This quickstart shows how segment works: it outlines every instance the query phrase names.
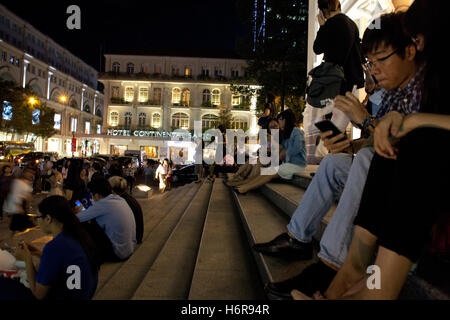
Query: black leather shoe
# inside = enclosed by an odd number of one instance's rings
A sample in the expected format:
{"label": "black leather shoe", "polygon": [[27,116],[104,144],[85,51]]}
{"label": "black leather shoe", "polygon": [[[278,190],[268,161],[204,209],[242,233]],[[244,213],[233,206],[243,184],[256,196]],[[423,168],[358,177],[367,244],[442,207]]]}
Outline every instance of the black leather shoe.
{"label": "black leather shoe", "polygon": [[302,273],[294,277],[281,282],[271,283],[267,283],[265,286],[265,291],[269,299],[274,300],[291,300],[291,290],[296,289],[308,296],[312,296],[315,292],[319,291],[323,294],[328,288],[335,276],[337,272],[324,264],[324,263],[320,261],[311,265],[304,269]]}
{"label": "black leather shoe", "polygon": [[298,260],[311,260],[313,253],[312,243],[303,243],[297,240],[290,237],[287,233],[283,233],[271,241],[266,243],[258,244],[253,245],[253,249],[264,254],[275,256],[283,257]]}

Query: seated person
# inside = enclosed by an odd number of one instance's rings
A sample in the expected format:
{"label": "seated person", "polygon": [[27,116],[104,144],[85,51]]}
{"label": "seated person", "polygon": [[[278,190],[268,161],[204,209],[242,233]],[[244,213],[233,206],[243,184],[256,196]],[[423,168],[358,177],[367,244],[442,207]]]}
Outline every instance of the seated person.
{"label": "seated person", "polygon": [[123,198],[127,203],[131,209],[133,213],[135,219],[136,227],[136,238],[137,244],[141,244],[144,230],[144,225],[142,209],[138,201],[132,196],[127,192],[127,180],[121,177],[115,176],[108,179],[108,180],[111,185],[113,193]]}
{"label": "seated person", "polygon": [[[39,213],[36,219],[41,230],[45,233],[52,236],[53,240],[47,243],[42,252],[34,246],[23,242],[19,243],[16,253],[17,260],[26,262],[27,279],[31,288],[28,289],[18,281],[0,277],[0,300],[32,300],[36,299],[61,300],[90,300],[94,294],[97,286],[99,262],[94,243],[74,214],[67,200],[61,196],[50,196],[42,201],[39,205]],[[32,255],[40,257],[39,267],[37,270],[32,260]],[[76,271],[80,276],[79,281],[71,280]],[[71,266],[77,266],[78,270],[71,269]],[[67,285],[73,283],[73,288]]]}
{"label": "seated person", "polygon": [[[317,299],[394,299],[398,298],[413,263],[419,259],[426,244],[430,238],[432,227],[441,211],[447,218],[449,213],[445,198],[448,193],[448,183],[450,176],[448,164],[450,160],[446,151],[433,158],[433,164],[426,174],[414,174],[420,166],[429,161],[429,155],[425,150],[442,150],[442,141],[450,140],[450,110],[447,105],[445,92],[442,87],[445,82],[445,71],[440,66],[440,54],[444,51],[443,43],[434,39],[434,28],[445,19],[444,13],[439,7],[425,0],[416,0],[409,9],[405,18],[406,29],[410,32],[418,50],[423,50],[426,62],[426,72],[423,88],[423,97],[420,112],[406,116],[394,111],[385,116],[375,130],[374,145],[377,153],[372,162],[357,216],[355,220],[355,232],[347,258],[324,295],[316,294]],[[377,258],[374,263],[382,273],[378,290],[367,289],[367,268],[373,261],[374,252]],[[299,293],[295,291],[294,296],[299,297]]]}
{"label": "seated person", "polygon": [[304,171],[306,164],[306,145],[303,131],[296,127],[296,118],[294,113],[289,108],[278,115],[278,123],[281,130],[280,136],[282,140],[281,143],[284,149],[281,153],[280,160],[284,160],[282,164],[276,168],[278,172],[270,175],[260,175],[253,178],[245,180],[246,183],[234,188],[239,193],[244,194],[251,190],[259,188],[272,180],[272,179],[280,177],[287,180],[292,179],[294,173]]}
{"label": "seated person", "polygon": [[[258,158],[256,164],[250,164],[250,159],[247,159],[246,164],[241,165],[238,170],[226,183],[229,186],[238,186],[249,182],[247,178],[255,177],[260,175],[260,170],[262,166]],[[261,140],[270,141],[265,143],[261,142],[261,148],[267,148],[267,154],[270,155],[271,143],[271,137],[270,130],[275,129],[279,129],[279,126],[277,120],[273,119],[269,121],[268,127],[269,129],[266,137]],[[282,150],[282,146],[278,146],[280,147],[280,153]]]}
{"label": "seated person", "polygon": [[[336,143],[343,135],[328,139],[329,133],[322,133],[321,136],[330,153],[324,158],[287,227],[288,231],[267,243],[255,245],[254,249],[263,253],[284,256],[295,257],[300,260],[308,260],[312,258],[312,238],[322,219],[329,210],[340,191],[344,187],[339,203],[323,235],[320,243],[319,262],[305,269],[300,275],[282,282],[268,284],[266,288],[271,295],[283,298],[290,298],[290,291],[296,287],[309,296],[317,290],[323,291],[327,288],[338,270],[343,264],[347,254],[353,232],[353,221],[356,216],[367,175],[374,152],[373,147],[361,148],[365,138],[352,143],[347,139],[341,143]],[[409,36],[402,32],[402,14],[389,14],[381,16],[381,29],[367,29],[363,38],[363,50],[369,61],[375,61],[370,69],[372,75],[378,79],[380,86],[387,91],[383,100],[383,105],[375,117],[379,119],[392,110],[405,114],[418,111],[420,106],[423,69],[416,61],[416,49]],[[347,114],[354,123],[371,122],[370,131],[377,125],[377,120],[372,119],[354,96],[347,92],[346,97],[338,96],[335,103],[338,108]],[[356,157],[352,160],[354,152],[357,152]]]}
{"label": "seated person", "polygon": [[136,225],[133,213],[126,201],[121,197],[112,193],[112,188],[108,181],[103,178],[96,178],[87,185],[93,196],[94,204],[85,211],[80,211],[76,214],[81,222],[91,222],[84,225],[97,245],[103,261],[122,261],[128,259],[132,254],[136,246]]}

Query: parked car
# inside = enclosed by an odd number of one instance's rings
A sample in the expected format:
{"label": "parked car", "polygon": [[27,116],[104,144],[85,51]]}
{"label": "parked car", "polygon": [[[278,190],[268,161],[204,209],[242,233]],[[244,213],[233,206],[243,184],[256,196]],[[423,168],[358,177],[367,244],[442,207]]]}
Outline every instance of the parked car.
{"label": "parked car", "polygon": [[173,183],[179,184],[190,183],[198,180],[198,176],[195,172],[195,164],[190,164],[188,165],[182,166],[182,167],[178,169],[178,168],[173,169]]}

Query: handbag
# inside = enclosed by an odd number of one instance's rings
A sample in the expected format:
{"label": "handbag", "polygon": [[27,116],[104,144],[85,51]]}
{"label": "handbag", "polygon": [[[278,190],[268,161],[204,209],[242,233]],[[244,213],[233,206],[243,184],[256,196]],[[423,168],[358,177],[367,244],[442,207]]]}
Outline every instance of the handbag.
{"label": "handbag", "polygon": [[306,90],[307,97],[306,99],[307,103],[316,108],[323,108],[327,105],[328,99],[333,99],[340,94],[342,88],[345,83],[344,71],[342,67],[334,63],[324,61],[318,66],[314,68],[308,73],[312,79]]}

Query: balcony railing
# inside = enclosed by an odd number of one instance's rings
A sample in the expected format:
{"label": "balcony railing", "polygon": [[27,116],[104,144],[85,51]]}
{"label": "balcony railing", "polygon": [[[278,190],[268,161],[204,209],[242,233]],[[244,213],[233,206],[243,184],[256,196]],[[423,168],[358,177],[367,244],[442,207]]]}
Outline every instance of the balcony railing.
{"label": "balcony railing", "polygon": [[192,75],[175,75],[156,73],[137,73],[115,72],[110,71],[110,72],[99,73],[99,79],[122,79],[129,80],[127,79],[138,80],[182,80],[191,82],[198,81],[207,81],[222,82],[227,83],[231,81],[244,84],[253,84],[256,82],[252,79],[249,79],[245,77],[236,77],[214,76],[205,75],[201,74],[196,76]]}

